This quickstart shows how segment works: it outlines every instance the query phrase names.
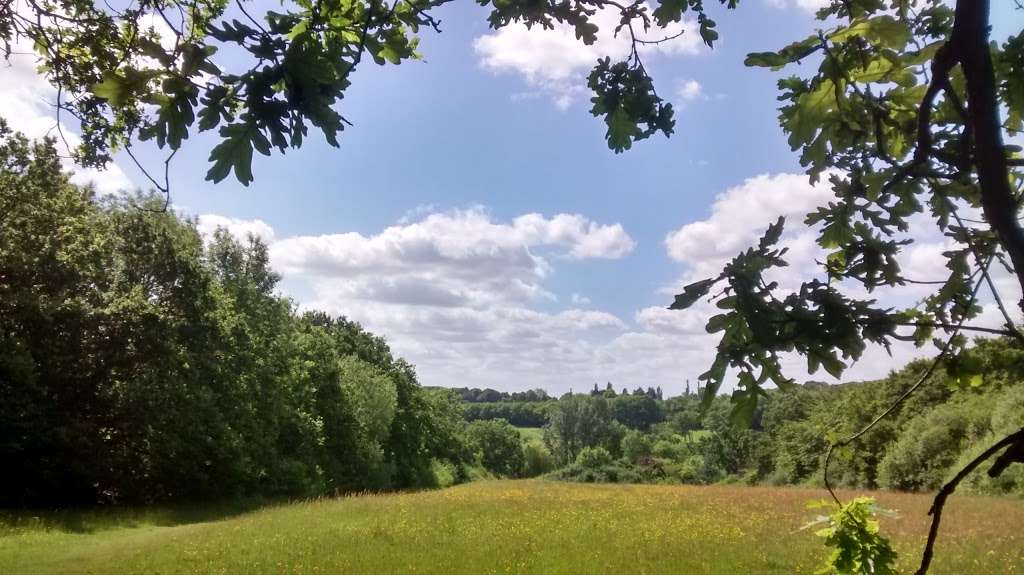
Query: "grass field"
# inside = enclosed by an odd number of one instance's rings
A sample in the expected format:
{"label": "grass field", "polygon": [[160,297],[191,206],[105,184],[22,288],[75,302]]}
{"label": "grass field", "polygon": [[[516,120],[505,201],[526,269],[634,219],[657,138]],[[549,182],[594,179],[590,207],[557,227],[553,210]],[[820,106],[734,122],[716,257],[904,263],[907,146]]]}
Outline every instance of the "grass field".
{"label": "grass field", "polygon": [[[0,524],[0,573],[146,573],[373,573],[675,573],[812,573],[825,550],[810,532],[796,530],[808,516],[803,504],[822,493],[799,489],[724,487],[587,485],[528,480],[524,481],[484,481],[442,490],[394,495],[372,495],[281,505],[219,518],[216,510],[164,511],[122,511],[6,516]],[[1013,499],[957,497],[948,506],[933,574],[1024,573],[1024,502]],[[907,567],[915,557],[926,529],[927,496],[879,493],[882,505],[900,510],[901,518],[883,520],[883,529],[893,537]]]}
{"label": "grass field", "polygon": [[532,442],[543,443],[543,428],[517,427],[519,433],[524,442]]}

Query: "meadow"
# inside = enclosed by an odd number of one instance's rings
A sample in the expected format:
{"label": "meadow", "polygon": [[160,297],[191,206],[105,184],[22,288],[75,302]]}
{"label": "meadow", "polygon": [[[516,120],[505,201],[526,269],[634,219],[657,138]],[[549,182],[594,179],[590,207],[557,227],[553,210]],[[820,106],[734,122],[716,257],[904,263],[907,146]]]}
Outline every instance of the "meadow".
{"label": "meadow", "polygon": [[[205,508],[99,510],[77,513],[6,514],[0,522],[0,573],[168,574],[173,573],[688,573],[813,573],[826,550],[810,531],[798,529],[812,514],[803,504],[822,495],[820,491],[798,488],[607,485],[574,484],[537,480],[477,482],[441,490],[385,495],[365,495],[282,504],[245,512]],[[1024,573],[1024,503],[1016,498],[956,497],[949,504],[933,573]],[[883,518],[883,528],[895,541],[904,568],[910,568],[923,541],[929,496],[879,491],[880,505],[898,511],[898,518]]]}
{"label": "meadow", "polygon": [[516,427],[521,437],[524,442],[530,442],[543,443],[543,428],[533,427]]}

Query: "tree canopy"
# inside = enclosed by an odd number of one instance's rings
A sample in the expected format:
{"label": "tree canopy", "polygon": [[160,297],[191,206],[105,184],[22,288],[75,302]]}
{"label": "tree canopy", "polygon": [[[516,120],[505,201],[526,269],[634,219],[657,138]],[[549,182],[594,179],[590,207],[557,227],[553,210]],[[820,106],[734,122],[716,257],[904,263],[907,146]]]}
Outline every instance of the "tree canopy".
{"label": "tree canopy", "polygon": [[297,496],[432,485],[434,460],[459,465],[468,459],[462,448],[462,415],[458,403],[419,387],[412,366],[393,356],[383,340],[348,320],[314,312],[297,314],[290,302],[274,293],[278,277],[270,270],[266,246],[253,237],[241,242],[221,229],[204,242],[193,223],[160,209],[160,198],[98,200],[91,189],[72,185],[63,171],[53,141],[33,143],[12,134],[0,120],[0,393],[0,456],[11,466],[0,481],[0,503],[13,506]]}

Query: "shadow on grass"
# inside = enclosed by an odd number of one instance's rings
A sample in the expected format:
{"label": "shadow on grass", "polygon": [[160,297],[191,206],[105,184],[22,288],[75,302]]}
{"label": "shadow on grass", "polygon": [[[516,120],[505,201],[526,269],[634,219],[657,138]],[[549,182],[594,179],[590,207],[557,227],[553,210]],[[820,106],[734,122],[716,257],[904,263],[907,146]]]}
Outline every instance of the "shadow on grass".
{"label": "shadow on grass", "polygon": [[260,509],[284,503],[283,501],[254,500],[228,502],[141,506],[108,506],[84,508],[38,509],[0,509],[0,537],[37,531],[58,531],[77,534],[87,534],[106,530],[145,527],[167,527],[224,520]]}

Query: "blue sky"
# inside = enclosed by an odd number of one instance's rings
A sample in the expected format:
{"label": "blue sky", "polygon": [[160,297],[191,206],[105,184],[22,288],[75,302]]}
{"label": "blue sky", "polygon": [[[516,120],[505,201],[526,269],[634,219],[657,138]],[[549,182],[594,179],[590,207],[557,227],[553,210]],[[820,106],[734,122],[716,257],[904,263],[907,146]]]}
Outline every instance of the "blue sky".
{"label": "blue sky", "polygon": [[[344,131],[337,150],[312,133],[303,148],[254,160],[255,182],[247,189],[230,178],[217,185],[203,180],[213,137],[194,134],[172,164],[172,199],[177,210],[196,217],[207,232],[220,223],[239,233],[254,231],[270,242],[274,265],[285,276],[281,289],[303,307],[318,307],[353,317],[390,340],[395,351],[417,364],[423,384],[521,389],[543,387],[555,393],[610,381],[617,387],[659,385],[675,393],[707,367],[715,342],[701,330],[707,309],[687,315],[664,312],[674,288],[713,270],[754,238],[778,214],[793,215],[787,237],[796,255],[795,269],[813,273],[813,233],[799,228],[800,215],[828,195],[824,187],[809,186],[776,121],[776,73],[742,67],[745,53],[778,48],[813,31],[812,0],[748,0],[733,14],[715,14],[722,40],[713,51],[702,47],[691,32],[664,50],[643,56],[660,93],[677,104],[676,134],[670,140],[658,135],[617,156],[603,142],[603,124],[590,115],[584,84],[596,50],[617,50],[616,40],[604,39],[596,49],[512,29],[497,33],[486,28],[486,10],[466,1],[441,8],[442,35],[425,30],[420,47],[426,61],[383,67],[365,63],[338,109],[356,125]],[[901,349],[893,360],[875,352],[850,377],[878,377],[914,354]],[[941,238],[924,237],[908,265],[927,270],[940,266]],[[42,114],[38,94],[25,90],[0,93],[0,104]],[[128,162],[118,161],[122,173],[90,174],[110,186],[145,180]],[[159,150],[139,147],[144,165],[160,165]],[[22,130],[42,124],[22,119]]]}
{"label": "blue sky", "polygon": [[[466,1],[442,8],[443,34],[424,33],[421,48],[426,60],[393,67],[364,66],[339,109],[356,124],[345,132],[336,150],[314,135],[301,150],[257,160],[254,183],[247,189],[229,179],[217,185],[203,181],[211,138],[197,138],[175,159],[174,201],[194,213],[217,213],[245,219],[263,219],[280,235],[332,233],[344,230],[373,234],[419,206],[433,206],[440,210],[483,205],[500,221],[525,213],[580,213],[600,223],[620,222],[639,245],[634,253],[613,265],[585,263],[555,272],[550,288],[559,293],[585,292],[596,305],[629,314],[637,304],[662,305],[666,299],[653,292],[678,274],[662,248],[664,236],[684,223],[704,216],[714,195],[752,175],[769,172],[795,172],[799,168],[775,121],[775,75],[741,65],[746,52],[780,46],[811,29],[810,14],[800,9],[778,9],[762,2],[751,2],[739,18],[719,18],[723,38],[720,47],[693,55],[647,57],[661,91],[672,95],[680,81],[698,80],[707,99],[688,102],[677,113],[677,132],[673,138],[653,137],[624,154],[614,155],[603,142],[603,123],[590,115],[586,94],[562,111],[514,72],[496,73],[483,68],[473,48],[474,39],[488,33],[485,10]],[[583,84],[588,68],[580,68],[578,81]]]}

